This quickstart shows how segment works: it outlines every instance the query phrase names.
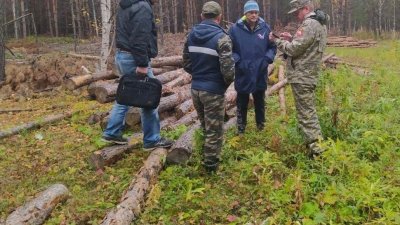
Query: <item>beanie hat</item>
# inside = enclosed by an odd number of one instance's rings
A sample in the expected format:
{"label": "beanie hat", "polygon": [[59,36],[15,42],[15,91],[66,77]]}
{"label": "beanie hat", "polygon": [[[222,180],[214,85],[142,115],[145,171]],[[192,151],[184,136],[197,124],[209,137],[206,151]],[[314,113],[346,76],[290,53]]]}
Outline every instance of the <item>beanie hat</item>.
{"label": "beanie hat", "polygon": [[258,12],[260,11],[259,6],[257,2],[253,0],[250,0],[246,2],[244,6],[244,14],[245,14],[250,11],[258,11]]}

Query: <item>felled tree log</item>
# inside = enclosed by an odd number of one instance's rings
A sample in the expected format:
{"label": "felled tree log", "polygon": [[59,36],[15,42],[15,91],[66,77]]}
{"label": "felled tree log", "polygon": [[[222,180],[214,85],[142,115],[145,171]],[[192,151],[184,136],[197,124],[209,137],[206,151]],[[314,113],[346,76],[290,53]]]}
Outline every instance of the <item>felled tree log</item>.
{"label": "felled tree log", "polygon": [[111,83],[104,83],[100,84],[96,87],[95,92],[96,100],[100,103],[106,103],[111,102],[115,100],[118,86],[118,83],[113,82]]}
{"label": "felled tree log", "polygon": [[166,159],[167,164],[185,164],[189,159],[192,154],[193,148],[193,137],[196,130],[200,128],[200,124],[196,123],[177,140],[176,140],[174,144],[168,152]]}
{"label": "felled tree log", "polygon": [[74,57],[78,58],[82,58],[96,60],[100,60],[100,57],[98,56],[87,55],[72,53],[68,53],[68,55]]}
{"label": "felled tree log", "polygon": [[[283,87],[279,89],[279,99],[281,111],[282,115],[285,116],[286,114],[286,105],[285,92],[285,88]],[[279,81],[283,81],[285,79],[284,75],[285,71],[284,72],[284,68],[281,64],[281,66],[279,66],[279,71],[278,75]]]}
{"label": "felled tree log", "polygon": [[95,81],[102,80],[107,80],[116,78],[117,77],[111,70],[109,71],[96,73],[94,74],[90,74],[79,76],[72,77],[66,80],[65,83],[65,87],[70,90],[73,90],[78,88],[89,84]]}
{"label": "felled tree log", "polygon": [[[198,122],[195,124],[177,140],[168,152],[167,156],[166,161],[169,164],[175,164],[182,165],[186,163],[188,161],[192,154],[193,150],[193,137],[196,129],[200,129],[200,125]],[[224,131],[226,131],[236,125],[236,117],[234,117],[224,124]]]}
{"label": "felled tree log", "polygon": [[140,123],[141,122],[140,109],[141,108],[134,107],[130,107],[130,108],[127,113],[125,117],[125,121],[127,125],[132,127]]}
{"label": "felled tree log", "polygon": [[275,65],[273,64],[269,64],[267,71],[267,78],[271,75],[272,75],[275,68]]}
{"label": "felled tree log", "polygon": [[323,57],[322,60],[323,63],[325,63],[332,57],[336,55],[333,53],[331,53],[329,54],[328,55]]}
{"label": "felled tree log", "polygon": [[153,72],[154,75],[157,76],[164,73],[175,70],[179,69],[177,67],[169,66],[163,66],[165,67],[157,68],[152,68]]}
{"label": "felled tree log", "polygon": [[287,84],[288,81],[286,77],[284,80],[280,81],[274,85],[270,88],[268,88],[266,92],[266,96],[269,96],[276,92]]}
{"label": "felled tree log", "polygon": [[184,86],[184,87],[180,89],[175,94],[162,98],[161,99],[160,104],[158,109],[159,113],[162,112],[173,109],[174,108],[178,105],[179,105],[191,97],[190,89],[188,89],[188,88]]}
{"label": "felled tree log", "polygon": [[7,129],[9,130],[0,131],[0,139],[3,138],[16,134],[24,130],[29,130],[38,128],[47,124],[49,124],[60,121],[64,119],[72,116],[72,113],[61,113],[63,114],[50,115],[36,121],[27,123],[13,128]]}
{"label": "felled tree log", "polygon": [[186,73],[183,69],[177,69],[179,70],[175,70],[171,71],[161,74],[156,77],[162,84],[165,84],[175,79],[176,79]]}
{"label": "felled tree log", "polygon": [[130,225],[133,220],[140,214],[146,195],[149,190],[151,186],[157,179],[159,173],[163,167],[164,159],[167,153],[167,149],[159,148],[152,152],[136,176],[132,181],[128,189],[124,194],[119,204],[115,207],[106,215],[101,224],[102,225]]}
{"label": "felled tree log", "polygon": [[175,114],[176,118],[181,118],[185,115],[189,113],[189,112],[194,110],[194,107],[192,99],[188,99],[180,105],[179,104],[176,108],[175,106]]}
{"label": "felled tree log", "polygon": [[92,99],[96,99],[96,90],[97,88],[102,86],[106,84],[110,84],[117,83],[117,79],[113,79],[115,80],[100,80],[92,83],[88,85],[87,89],[89,97]]}
{"label": "felled tree log", "polygon": [[183,59],[182,56],[168,56],[170,57],[166,57],[156,58],[152,60],[151,65],[154,68],[166,66],[175,66],[182,67],[183,63]]}
{"label": "felled tree log", "polygon": [[171,116],[169,117],[168,117],[164,119],[160,122],[160,125],[161,129],[167,128],[169,127],[177,121],[176,117],[175,116]]}
{"label": "felled tree log", "polygon": [[163,88],[172,89],[176,87],[184,86],[185,85],[190,83],[191,81],[191,75],[185,72],[183,72],[180,76],[173,80],[165,84]]}
{"label": "felled tree log", "polygon": [[69,192],[67,188],[62,184],[56,184],[49,187],[49,188],[42,192],[35,198],[28,202],[24,205],[18,208],[7,217],[5,225],[28,225],[26,224],[34,225],[32,224],[38,225],[43,224],[54,208],[60,203],[65,201],[69,196]]}
{"label": "felled tree log", "polygon": [[111,165],[121,159],[125,154],[129,153],[134,149],[141,145],[142,134],[140,133],[135,133],[129,140],[129,144],[123,145],[115,145],[103,148],[91,154],[88,161],[90,165],[94,168],[98,170],[103,170],[105,166],[107,166]]}
{"label": "felled tree log", "polygon": [[182,117],[169,127],[167,128],[171,129],[174,129],[181,125],[189,125],[195,122],[198,117],[197,113],[195,110],[187,114]]}
{"label": "felled tree log", "polygon": [[228,88],[225,94],[225,107],[228,108],[226,109],[231,108],[236,105],[237,93],[234,87],[234,86],[233,82]]}

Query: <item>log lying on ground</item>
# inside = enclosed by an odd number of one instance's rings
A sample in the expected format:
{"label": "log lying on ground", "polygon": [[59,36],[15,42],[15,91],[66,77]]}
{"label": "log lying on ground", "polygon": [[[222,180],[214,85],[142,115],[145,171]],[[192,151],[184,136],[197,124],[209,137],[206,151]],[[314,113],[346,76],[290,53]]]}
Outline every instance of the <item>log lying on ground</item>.
{"label": "log lying on ground", "polygon": [[191,112],[182,117],[173,124],[167,128],[171,129],[174,129],[181,125],[189,125],[195,122],[197,119],[198,118],[197,111],[195,111],[195,110]]}
{"label": "log lying on ground", "polygon": [[182,56],[168,56],[170,57],[165,57],[157,58],[153,59],[151,63],[151,67],[155,68],[159,67],[168,66],[175,66],[182,67],[183,63],[183,59]]}
{"label": "log lying on ground", "polygon": [[172,88],[183,86],[190,83],[191,81],[191,75],[185,72],[183,72],[179,77],[167,83],[162,87],[168,89],[174,89]]}
{"label": "log lying on ground", "polygon": [[160,124],[161,129],[167,128],[169,127],[177,121],[177,120],[175,116],[172,116],[168,117],[161,121]]}
{"label": "log lying on ground", "polygon": [[175,79],[176,79],[186,73],[183,69],[177,69],[179,70],[175,70],[171,71],[161,74],[156,77],[162,84],[165,84]]}
{"label": "log lying on ground", "polygon": [[[283,87],[279,89],[279,99],[281,111],[281,112],[284,117],[286,114],[286,106],[285,91],[284,87]],[[279,81],[283,81],[285,79],[284,75],[285,73],[283,65],[279,66],[279,71],[278,75]]]}
{"label": "log lying on ground", "polygon": [[[169,164],[175,164],[182,165],[186,163],[188,161],[192,154],[193,150],[193,137],[196,129],[200,129],[200,124],[197,122],[186,132],[177,140],[168,152],[167,156],[166,161]],[[236,125],[236,117],[234,117],[224,124],[224,131],[226,131]]]}
{"label": "log lying on ground", "polygon": [[377,42],[372,40],[359,40],[352,37],[343,36],[340,36],[336,37],[329,37],[328,40],[327,45],[333,47],[347,47],[364,48],[371,47],[377,44]]}
{"label": "log lying on ground", "polygon": [[192,154],[193,148],[193,137],[196,130],[200,128],[200,125],[201,124],[197,123],[191,127],[177,140],[176,140],[174,144],[168,152],[166,159],[167,164],[185,164],[189,159]]}
{"label": "log lying on ground", "polygon": [[56,184],[49,187],[49,188],[42,192],[35,198],[24,205],[18,208],[7,217],[5,225],[11,225],[34,224],[43,224],[54,208],[60,203],[64,202],[69,196],[69,192],[67,188],[62,184]]}
{"label": "log lying on ground", "polygon": [[101,86],[106,83],[115,83],[116,80],[99,80],[101,81],[92,82],[89,86],[88,84],[87,90],[88,94],[91,99],[96,99],[96,94],[95,96],[96,89],[100,86]]}
{"label": "log lying on ground", "polygon": [[141,108],[134,107],[130,107],[130,108],[126,114],[125,119],[125,121],[127,125],[132,127],[140,123],[141,122],[140,109]]}
{"label": "log lying on ground", "polygon": [[88,160],[90,165],[97,170],[103,170],[105,166],[109,166],[116,162],[122,158],[123,158],[124,154],[130,153],[133,149],[138,148],[141,144],[141,140],[143,135],[140,133],[136,133],[130,138],[129,139],[129,143],[125,145],[115,145],[106,147],[97,151],[96,151],[90,155],[89,160]]}
{"label": "log lying on ground", "polygon": [[100,60],[100,57],[98,56],[87,55],[72,53],[73,52],[69,53],[66,55],[78,58],[82,58],[96,60]]}
{"label": "log lying on ground", "polygon": [[118,83],[112,82],[108,82],[100,84],[96,87],[95,92],[96,100],[100,103],[106,103],[111,102],[115,100],[118,86]]}
{"label": "log lying on ground", "polygon": [[148,157],[143,166],[140,170],[136,176],[132,181],[128,189],[124,194],[119,204],[115,207],[106,215],[101,224],[102,225],[129,225],[140,213],[142,209],[141,207],[145,199],[147,193],[153,183],[157,180],[159,172],[161,171],[167,152],[167,149],[160,148],[151,152],[150,156]]}
{"label": "log lying on ground", "polygon": [[267,89],[266,94],[266,96],[269,96],[276,92],[286,85],[288,81],[286,77],[284,80],[280,81],[271,87]]}
{"label": "log lying on ground", "polygon": [[38,109],[28,108],[24,109],[20,108],[14,108],[10,109],[0,109],[0,114],[5,113],[11,113],[22,112],[33,111]]}
{"label": "log lying on ground", "polygon": [[177,119],[179,119],[186,115],[190,112],[194,110],[194,107],[193,102],[191,98],[189,98],[189,99],[182,103],[182,104],[175,107],[175,115]]}
{"label": "log lying on ground", "polygon": [[163,66],[165,67],[157,68],[152,68],[153,72],[154,75],[157,76],[162,74],[168,72],[175,70],[179,69],[178,68],[173,66]]}
{"label": "log lying on ground", "polygon": [[336,55],[333,53],[331,53],[327,55],[322,58],[322,62],[325,63],[332,57]]}
{"label": "log lying on ground", "polygon": [[234,87],[234,83],[232,83],[228,88],[225,94],[225,106],[228,110],[229,109],[236,105],[237,93]]}
{"label": "log lying on ground", "polygon": [[273,74],[275,67],[275,65],[274,64],[270,64],[268,65],[267,74],[267,78],[271,75]]}
{"label": "log lying on ground", "polygon": [[72,90],[76,89],[83,86],[87,85],[95,81],[102,80],[108,80],[116,78],[117,77],[111,70],[109,71],[96,73],[94,74],[90,74],[79,76],[72,77],[66,80],[64,85],[67,89]]}
{"label": "log lying on ground", "polygon": [[41,127],[42,126],[56,122],[63,120],[64,118],[68,118],[72,116],[72,113],[61,113],[63,114],[50,115],[36,121],[27,123],[13,128],[7,129],[9,130],[0,131],[0,139],[3,138],[16,134],[24,130],[29,130]]}
{"label": "log lying on ground", "polygon": [[173,109],[174,108],[178,105],[179,105],[191,97],[190,89],[188,89],[188,86],[185,86],[180,89],[175,94],[162,98],[161,99],[160,104],[158,109],[159,113],[169,110]]}

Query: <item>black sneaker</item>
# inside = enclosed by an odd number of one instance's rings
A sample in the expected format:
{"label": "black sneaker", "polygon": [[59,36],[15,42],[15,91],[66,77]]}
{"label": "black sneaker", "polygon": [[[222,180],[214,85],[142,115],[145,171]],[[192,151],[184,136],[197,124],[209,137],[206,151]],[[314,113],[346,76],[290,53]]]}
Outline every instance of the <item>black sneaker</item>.
{"label": "black sneaker", "polygon": [[104,142],[117,144],[121,145],[128,144],[128,139],[123,137],[114,137],[102,136],[102,138],[101,138]]}
{"label": "black sneaker", "polygon": [[151,151],[157,148],[170,148],[173,144],[174,142],[171,140],[161,137],[159,141],[153,144],[148,145],[144,145],[143,150],[146,151]]}

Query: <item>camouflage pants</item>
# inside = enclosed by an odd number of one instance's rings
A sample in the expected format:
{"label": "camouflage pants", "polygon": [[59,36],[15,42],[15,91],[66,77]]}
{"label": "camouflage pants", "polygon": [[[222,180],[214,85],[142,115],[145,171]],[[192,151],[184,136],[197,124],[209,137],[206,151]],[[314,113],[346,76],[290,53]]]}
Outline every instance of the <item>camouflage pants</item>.
{"label": "camouflage pants", "polygon": [[214,94],[204,91],[198,91],[192,89],[191,91],[193,103],[198,115],[198,117],[201,123],[201,127],[204,131],[205,141],[203,148],[204,165],[208,166],[213,166],[214,164],[218,164],[219,159],[223,142],[223,135],[224,113],[224,95],[220,95]]}
{"label": "camouflage pants", "polygon": [[305,136],[306,145],[307,144],[314,142],[320,139],[322,139],[322,135],[320,126],[316,110],[315,101],[315,85],[305,84],[292,83],[291,85],[293,94],[294,96],[295,104],[297,112],[297,117],[299,124],[300,129],[302,130]]}

